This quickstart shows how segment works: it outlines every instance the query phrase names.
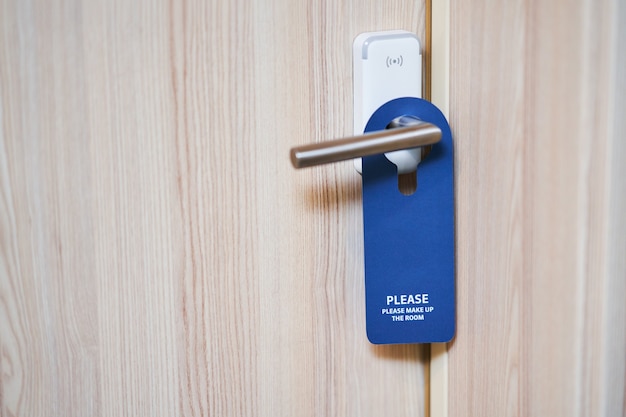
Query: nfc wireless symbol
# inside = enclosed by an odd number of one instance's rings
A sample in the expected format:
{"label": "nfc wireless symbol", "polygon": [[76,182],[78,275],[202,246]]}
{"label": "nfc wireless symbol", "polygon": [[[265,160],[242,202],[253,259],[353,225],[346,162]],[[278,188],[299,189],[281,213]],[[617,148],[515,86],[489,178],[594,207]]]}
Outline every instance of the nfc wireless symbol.
{"label": "nfc wireless symbol", "polygon": [[402,55],[397,56],[399,57],[392,57],[388,56],[386,60],[386,66],[389,67],[396,65],[401,66],[403,65],[403,59]]}

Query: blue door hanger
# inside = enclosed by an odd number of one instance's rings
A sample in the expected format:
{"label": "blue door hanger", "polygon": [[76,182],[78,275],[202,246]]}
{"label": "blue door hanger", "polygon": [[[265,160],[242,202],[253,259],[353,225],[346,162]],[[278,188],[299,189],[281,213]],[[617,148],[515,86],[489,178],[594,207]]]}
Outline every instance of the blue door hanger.
{"label": "blue door hanger", "polygon": [[405,97],[389,101],[376,110],[366,125],[365,132],[383,130],[396,117],[410,115],[438,126],[442,132],[442,138],[417,168],[417,190],[410,196],[402,195],[398,189],[397,167],[382,154],[363,158],[363,170],[362,174],[365,264],[366,310],[367,338],[374,344],[427,343],[451,341],[455,331],[455,269],[453,143],[449,126],[443,114],[430,102],[415,97]]}

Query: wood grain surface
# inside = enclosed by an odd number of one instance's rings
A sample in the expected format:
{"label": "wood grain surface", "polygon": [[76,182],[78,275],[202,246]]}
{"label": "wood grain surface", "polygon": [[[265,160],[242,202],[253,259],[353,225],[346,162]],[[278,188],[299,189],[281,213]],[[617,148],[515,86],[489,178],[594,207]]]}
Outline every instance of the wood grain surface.
{"label": "wood grain surface", "polygon": [[460,1],[451,2],[451,59],[450,118],[456,141],[458,288],[458,329],[456,338],[449,348],[449,416],[626,416],[625,394],[626,362],[626,104],[626,8],[623,1],[584,2],[550,2],[519,0],[506,2]]}
{"label": "wood grain surface", "polygon": [[423,2],[331,1],[84,1],[2,0],[0,4],[0,334],[1,355],[0,404],[2,416],[237,416],[423,416],[427,350],[415,346],[373,347],[365,338],[360,181],[350,162],[298,172],[289,165],[289,147],[352,133],[351,42],[359,32],[403,28],[423,35]]}

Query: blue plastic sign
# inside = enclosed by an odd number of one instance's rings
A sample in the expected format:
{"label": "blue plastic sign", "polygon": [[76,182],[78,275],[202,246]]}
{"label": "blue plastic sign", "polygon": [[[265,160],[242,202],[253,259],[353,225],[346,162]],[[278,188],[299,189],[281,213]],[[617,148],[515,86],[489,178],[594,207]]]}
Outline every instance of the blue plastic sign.
{"label": "blue plastic sign", "polygon": [[442,138],[418,166],[417,174],[418,188],[411,196],[402,195],[398,189],[397,168],[383,154],[363,158],[363,206],[364,230],[366,306],[366,323],[368,340],[375,344],[429,343],[451,341],[455,331],[455,270],[453,144],[450,128],[443,114],[430,102],[418,98],[408,97],[393,100],[380,107],[367,122],[366,132],[382,130],[397,116],[411,115],[438,126],[442,131]]}

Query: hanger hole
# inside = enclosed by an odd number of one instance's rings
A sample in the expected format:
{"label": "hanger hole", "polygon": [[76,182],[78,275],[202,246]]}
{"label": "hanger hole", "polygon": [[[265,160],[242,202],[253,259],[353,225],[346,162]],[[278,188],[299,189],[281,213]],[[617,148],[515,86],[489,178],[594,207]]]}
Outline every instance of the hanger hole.
{"label": "hanger hole", "polygon": [[398,189],[400,193],[406,196],[409,196],[415,193],[417,189],[417,171],[413,171],[413,172],[401,174],[398,174]]}
{"label": "hanger hole", "polygon": [[[398,189],[400,193],[406,196],[410,196],[416,192],[418,187],[417,170],[412,172],[402,174],[398,174]],[[421,149],[421,155],[420,162],[424,160],[428,156],[433,146],[426,146]]]}

